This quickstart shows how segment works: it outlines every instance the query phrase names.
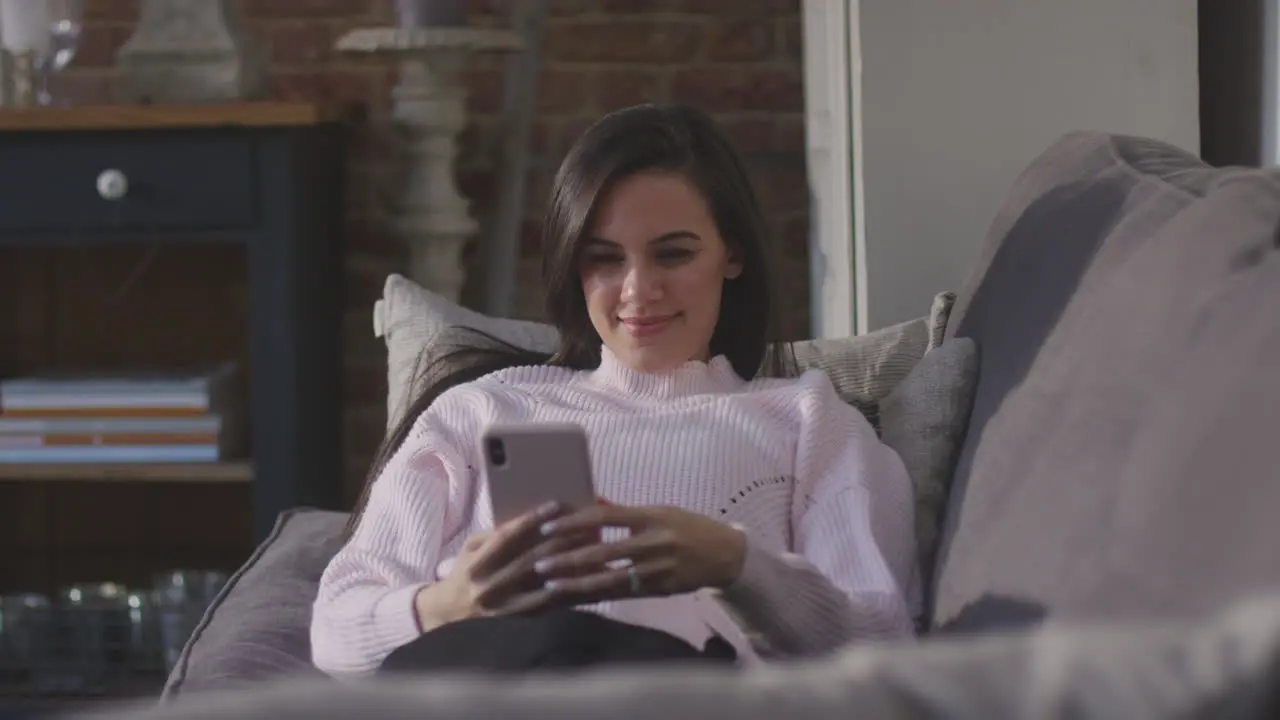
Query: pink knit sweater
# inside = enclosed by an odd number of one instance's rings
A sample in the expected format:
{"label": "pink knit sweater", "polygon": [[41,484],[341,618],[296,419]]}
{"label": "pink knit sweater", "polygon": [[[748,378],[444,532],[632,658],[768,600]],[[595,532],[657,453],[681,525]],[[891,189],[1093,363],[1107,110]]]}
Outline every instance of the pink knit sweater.
{"label": "pink knit sweater", "polygon": [[588,433],[597,492],[615,504],[677,506],[742,527],[750,540],[740,580],[726,590],[604,603],[584,608],[626,622],[664,630],[699,646],[718,632],[749,658],[764,650],[783,657],[821,653],[856,639],[909,637],[917,598],[912,487],[899,456],[879,441],[865,418],[839,398],[824,373],[814,369],[795,379],[742,381],[724,357],[688,363],[669,375],[637,374],[606,350],[598,370],[579,371],[550,367],[524,367],[501,371],[444,393],[417,421],[410,435],[377,478],[359,529],[324,571],[314,608],[311,635],[314,664],[332,675],[371,673],[392,650],[418,637],[412,600],[418,589],[444,576],[467,536],[493,527],[487,490],[479,477],[478,438],[482,428],[495,423],[573,422]]}

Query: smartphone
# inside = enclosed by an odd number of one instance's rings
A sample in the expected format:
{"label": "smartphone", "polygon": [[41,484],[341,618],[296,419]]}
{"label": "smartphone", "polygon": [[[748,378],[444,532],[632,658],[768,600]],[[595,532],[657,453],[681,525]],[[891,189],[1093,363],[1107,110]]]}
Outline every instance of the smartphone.
{"label": "smartphone", "polygon": [[585,507],[596,501],[587,437],[581,426],[568,424],[493,425],[481,434],[481,452],[485,477],[489,491],[495,525],[520,515],[549,501],[558,501],[572,508]]}

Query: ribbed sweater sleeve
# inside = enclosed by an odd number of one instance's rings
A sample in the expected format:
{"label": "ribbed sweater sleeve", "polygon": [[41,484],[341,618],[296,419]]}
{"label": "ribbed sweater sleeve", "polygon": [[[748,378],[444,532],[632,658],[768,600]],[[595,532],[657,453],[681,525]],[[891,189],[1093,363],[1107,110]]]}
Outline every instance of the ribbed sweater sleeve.
{"label": "ribbed sweater sleeve", "polygon": [[450,404],[442,397],[434,408],[420,418],[403,444],[386,464],[373,483],[363,517],[347,544],[337,553],[323,573],[314,605],[311,629],[312,659],[317,668],[332,675],[363,675],[375,671],[390,652],[421,635],[413,604],[418,589],[435,581],[442,550],[459,512],[455,501],[468,496],[471,479],[456,433],[456,418],[440,417]]}
{"label": "ribbed sweater sleeve", "polygon": [[740,579],[720,596],[747,630],[765,640],[762,652],[785,656],[813,655],[831,651],[853,640],[911,637],[913,625],[905,593],[913,574],[915,558],[913,489],[903,463],[896,453],[879,441],[870,425],[857,410],[841,401],[824,377],[820,382],[806,384],[797,450],[796,494],[792,503],[793,545],[789,553],[772,552],[750,541]]}

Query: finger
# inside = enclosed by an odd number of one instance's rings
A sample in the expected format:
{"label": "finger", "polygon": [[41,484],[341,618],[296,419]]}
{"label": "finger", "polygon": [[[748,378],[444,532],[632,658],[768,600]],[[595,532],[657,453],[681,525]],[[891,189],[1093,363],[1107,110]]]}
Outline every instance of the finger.
{"label": "finger", "polygon": [[652,521],[654,516],[652,509],[610,504],[594,504],[545,522],[540,529],[547,537],[587,530],[597,530],[607,527],[621,527],[638,530],[648,526]]}
{"label": "finger", "polygon": [[504,607],[510,596],[540,588],[543,583],[534,570],[536,563],[543,558],[568,551],[585,544],[583,536],[568,536],[544,541],[527,550],[505,565],[499,568],[482,581],[482,587],[476,595],[476,600],[481,607],[489,608]]}
{"label": "finger", "polygon": [[598,542],[541,558],[535,563],[534,570],[545,579],[580,576],[596,572],[609,563],[624,560],[637,562],[659,556],[671,545],[664,541],[666,533],[650,530],[627,538],[611,542]]}
{"label": "finger", "polygon": [[475,552],[479,550],[489,538],[491,534],[488,530],[471,535],[465,540],[462,548],[462,552]]}
{"label": "finger", "polygon": [[478,579],[486,577],[510,561],[537,541],[539,537],[539,529],[542,524],[567,512],[567,508],[560,503],[550,502],[506,522],[491,532],[480,550],[477,558],[471,569],[472,577]]}
{"label": "finger", "polygon": [[579,536],[568,536],[539,542],[519,555],[503,566],[495,570],[486,578],[481,581],[483,587],[478,595],[485,606],[501,603],[502,598],[513,593],[538,587],[542,582],[534,570],[537,562],[546,557],[573,550],[585,543]]}
{"label": "finger", "polygon": [[633,566],[639,582],[639,590],[633,588],[629,568],[609,568],[600,572],[579,577],[548,580],[543,587],[551,593],[553,602],[577,605],[648,596],[666,595],[666,579],[674,569],[676,563],[670,558],[664,557],[637,563]]}
{"label": "finger", "polygon": [[539,585],[535,589],[509,596],[499,607],[490,612],[496,615],[516,614],[531,612],[543,609],[555,602],[555,594]]}

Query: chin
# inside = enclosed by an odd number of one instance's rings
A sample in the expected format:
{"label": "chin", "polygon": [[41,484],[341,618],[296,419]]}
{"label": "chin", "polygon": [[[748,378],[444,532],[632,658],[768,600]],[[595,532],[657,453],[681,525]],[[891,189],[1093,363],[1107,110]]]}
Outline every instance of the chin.
{"label": "chin", "polygon": [[614,350],[614,354],[629,367],[639,372],[650,373],[654,374],[668,372],[676,369],[691,359],[690,355],[668,347],[662,347],[654,345],[637,345],[632,342],[627,342],[625,346]]}

